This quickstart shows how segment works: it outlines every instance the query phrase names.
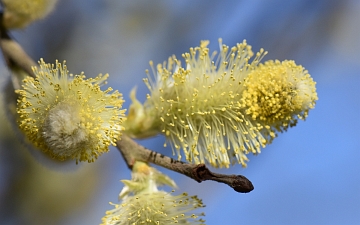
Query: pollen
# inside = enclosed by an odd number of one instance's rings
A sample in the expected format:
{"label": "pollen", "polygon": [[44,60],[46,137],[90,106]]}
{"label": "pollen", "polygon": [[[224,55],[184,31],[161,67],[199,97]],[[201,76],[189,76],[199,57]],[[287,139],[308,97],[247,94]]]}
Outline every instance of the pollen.
{"label": "pollen", "polygon": [[286,131],[288,128],[296,125],[298,119],[304,120],[307,116],[310,109],[314,108],[316,99],[318,99],[315,86],[316,84],[306,70],[301,65],[296,65],[294,61],[287,60],[282,62],[270,60],[252,70],[244,81],[244,90],[241,102],[246,110],[246,114],[250,116],[255,121],[263,125],[267,138],[271,139],[275,136],[274,131]]}
{"label": "pollen", "polygon": [[44,152],[48,154],[52,157],[59,160],[74,159],[77,161],[85,161],[92,162],[96,160],[98,156],[107,151],[110,145],[115,145],[116,140],[120,138],[125,111],[121,109],[123,103],[122,94],[117,91],[110,93],[111,89],[105,91],[101,91],[100,87],[106,80],[108,75],[100,75],[95,78],[85,79],[84,73],[74,76],[68,72],[65,62],[61,64],[56,61],[55,65],[53,64],[47,64],[41,59],[39,63],[39,68],[32,68],[37,78],[28,77],[24,79],[22,89],[16,91],[19,94],[17,112],[19,117],[18,122],[20,128],[25,134],[28,140]]}

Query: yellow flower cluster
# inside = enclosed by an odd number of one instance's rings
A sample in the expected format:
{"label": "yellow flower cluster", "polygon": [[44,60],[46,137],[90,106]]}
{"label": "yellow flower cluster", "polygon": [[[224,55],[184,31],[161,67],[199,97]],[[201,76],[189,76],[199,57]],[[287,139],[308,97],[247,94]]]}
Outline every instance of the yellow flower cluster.
{"label": "yellow flower cluster", "polygon": [[47,64],[41,59],[39,69],[34,67],[33,70],[36,75],[35,79],[31,77],[24,79],[23,89],[16,91],[19,95],[18,104],[19,126],[29,140],[36,146],[54,158],[60,160],[64,160],[70,158],[79,161],[84,161],[93,162],[98,156],[107,151],[110,144],[115,145],[116,140],[120,137],[120,133],[123,129],[121,125],[124,115],[125,110],[120,110],[123,103],[122,95],[116,91],[109,93],[113,90],[109,88],[105,91],[101,91],[100,87],[106,80],[108,75],[91,78],[86,80],[83,73],[74,77],[71,73],[70,76],[64,62],[63,66],[57,61],[55,65]]}
{"label": "yellow flower cluster", "polygon": [[173,186],[176,184],[169,178],[153,168],[149,167],[146,163],[136,162],[132,175],[132,180],[123,180],[125,186],[120,194],[120,198],[123,199],[121,204],[109,203],[115,207],[115,208],[106,212],[106,214],[102,220],[102,225],[116,225],[139,224],[154,224],[159,225],[182,224],[202,224],[206,221],[198,218],[205,215],[202,213],[188,213],[188,212],[204,206],[201,200],[196,196],[190,196],[186,193],[175,196],[163,191],[159,191],[156,187],[165,184]]}
{"label": "yellow flower cluster", "polygon": [[130,135],[141,138],[160,133],[164,134],[169,142],[180,158],[181,154],[180,149],[183,149],[187,161],[198,163],[208,162],[215,167],[227,167],[231,164],[236,162],[246,166],[247,156],[250,152],[254,154],[260,153],[260,147],[265,147],[276,135],[275,131],[285,130],[296,123],[297,118],[304,119],[309,109],[313,107],[317,98],[315,87],[315,83],[304,69],[291,61],[269,61],[264,64],[258,64],[266,53],[262,48],[251,61],[254,54],[248,44],[244,41],[231,48],[222,44],[220,39],[220,53],[211,53],[207,47],[209,41],[202,41],[199,47],[190,48],[190,52],[182,55],[185,60],[186,66],[182,67],[181,62],[174,56],[170,57],[167,63],[158,64],[155,69],[152,62],[150,62],[156,80],[152,79],[147,71],[148,77],[145,81],[150,91],[146,102],[142,105],[132,96],[133,101],[126,125],[127,130]]}
{"label": "yellow flower cluster", "polygon": [[41,19],[48,15],[54,8],[57,0],[2,0],[4,5],[4,9],[3,22],[5,27],[9,29],[20,28],[26,27],[26,26],[34,21]]}
{"label": "yellow flower cluster", "polygon": [[265,136],[275,137],[275,131],[286,131],[288,127],[296,126],[297,119],[305,119],[310,109],[314,108],[317,95],[315,87],[315,83],[306,70],[302,66],[296,65],[294,61],[274,61],[270,60],[260,65],[247,76],[244,83],[245,88],[243,94],[242,102],[247,114],[249,114],[253,120],[263,125]]}
{"label": "yellow flower cluster", "polygon": [[115,207],[115,208],[106,212],[106,216],[101,220],[103,221],[102,225],[116,225],[139,224],[153,224],[160,225],[183,224],[203,224],[204,220],[201,219],[197,220],[198,216],[204,216],[204,214],[185,214],[189,211],[203,206],[202,201],[195,196],[189,196],[185,193],[175,196],[163,191],[158,191],[153,193],[140,193],[134,196],[131,196],[127,198],[120,204],[109,203]]}

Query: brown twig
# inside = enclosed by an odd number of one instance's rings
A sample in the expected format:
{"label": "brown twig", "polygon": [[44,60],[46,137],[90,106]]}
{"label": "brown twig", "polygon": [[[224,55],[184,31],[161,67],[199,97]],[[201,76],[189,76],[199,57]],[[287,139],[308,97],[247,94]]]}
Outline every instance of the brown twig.
{"label": "brown twig", "polygon": [[254,188],[250,180],[248,180],[245,176],[239,175],[229,175],[214,173],[207,168],[205,164],[192,164],[179,161],[150,150],[138,144],[129,137],[124,134],[118,142],[117,141],[117,146],[130,169],[135,162],[136,161],[140,161],[149,162],[163,167],[182,174],[187,176],[195,180],[200,183],[201,181],[211,180],[226,184],[233,188],[236,191],[242,193],[247,193],[253,190]]}

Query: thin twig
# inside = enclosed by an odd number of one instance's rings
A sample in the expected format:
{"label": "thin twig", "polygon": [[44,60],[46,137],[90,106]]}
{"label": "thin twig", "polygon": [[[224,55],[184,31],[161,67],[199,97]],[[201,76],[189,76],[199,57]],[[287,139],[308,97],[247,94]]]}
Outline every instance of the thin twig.
{"label": "thin twig", "polygon": [[187,176],[195,180],[200,183],[201,181],[211,180],[226,184],[233,188],[236,191],[242,193],[247,193],[253,190],[254,188],[250,180],[248,180],[245,176],[239,175],[229,175],[214,173],[207,168],[205,164],[191,164],[176,160],[145,148],[134,141],[129,137],[124,134],[118,142],[117,141],[117,146],[125,160],[130,169],[136,161],[140,161],[149,162],[163,167],[182,174]]}

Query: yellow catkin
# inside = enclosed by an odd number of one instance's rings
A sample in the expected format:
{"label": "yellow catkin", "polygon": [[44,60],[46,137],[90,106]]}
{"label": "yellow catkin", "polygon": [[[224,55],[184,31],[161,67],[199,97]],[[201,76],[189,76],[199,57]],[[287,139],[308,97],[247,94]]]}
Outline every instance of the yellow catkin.
{"label": "yellow catkin", "polygon": [[136,195],[127,197],[119,204],[109,203],[114,206],[114,209],[107,211],[105,216],[102,219],[102,225],[117,225],[140,224],[159,224],[163,225],[180,224],[204,224],[205,220],[201,219],[204,215],[203,213],[189,214],[189,211],[204,207],[202,201],[196,196],[188,196],[186,193],[178,195],[172,195],[163,191],[159,191],[151,193],[140,193]]}
{"label": "yellow catkin", "polygon": [[146,127],[139,124],[132,134],[141,133],[149,133],[153,130],[163,133],[180,158],[180,148],[184,153],[187,161],[198,163],[208,162],[214,167],[227,167],[231,164],[236,162],[246,166],[247,155],[250,151],[255,154],[260,152],[260,147],[266,145],[266,139],[259,131],[257,126],[246,114],[241,105],[241,97],[244,89],[243,82],[251,70],[256,67],[260,60],[266,53],[262,49],[256,54],[254,59],[250,60],[254,54],[248,44],[244,41],[231,48],[225,45],[219,39],[220,53],[210,53],[207,47],[209,41],[202,41],[199,47],[191,48],[189,52],[182,55],[187,66],[182,67],[180,62],[174,55],[168,59],[167,63],[159,64],[154,68],[151,61],[150,65],[156,80],[151,79],[150,74],[145,81],[151,93],[144,104],[143,109],[139,107],[138,111],[143,110],[146,118],[153,118],[143,122],[148,128],[144,130],[139,129]]}
{"label": "yellow catkin", "polygon": [[122,180],[125,186],[119,196],[123,201],[119,204],[109,203],[114,206],[114,209],[106,211],[105,215],[102,219],[102,225],[117,225],[140,224],[159,224],[163,225],[180,224],[204,224],[205,221],[202,218],[205,213],[198,213],[193,211],[205,207],[201,200],[196,196],[190,196],[186,193],[176,195],[163,191],[159,191],[157,187],[166,184],[172,187],[177,186],[170,178],[153,168],[142,162],[135,162],[132,173],[132,180]]}
{"label": "yellow catkin", "polygon": [[283,131],[296,124],[298,118],[303,119],[307,116],[309,110],[314,107],[317,96],[314,82],[306,70],[292,61],[269,61],[264,64],[258,64],[267,52],[262,49],[254,55],[250,46],[244,41],[231,48],[223,44],[220,38],[220,52],[211,53],[207,46],[210,41],[202,41],[199,47],[191,48],[189,52],[182,55],[185,61],[185,66],[174,56],[170,57],[166,63],[155,65],[150,61],[153,77],[147,72],[148,78],[144,80],[150,91],[145,102],[142,106],[136,99],[133,92],[132,98],[133,102],[129,116],[128,127],[128,133],[134,137],[147,137],[159,133],[163,134],[172,147],[174,152],[181,158],[181,149],[188,162],[203,163],[207,162],[216,167],[228,167],[233,163],[239,163],[245,167],[248,153],[259,154],[261,148],[270,143],[279,131]]}
{"label": "yellow catkin", "polygon": [[62,65],[56,61],[55,65],[47,64],[41,59],[39,63],[41,68],[33,68],[36,78],[29,77],[23,80],[24,84],[22,89],[16,91],[19,95],[17,112],[19,117],[18,121],[20,129],[24,132],[28,140],[40,149],[48,154],[52,157],[59,160],[72,159],[79,161],[84,161],[93,162],[101,154],[108,151],[109,144],[115,145],[116,140],[120,138],[121,132],[123,129],[121,125],[124,118],[124,110],[120,110],[123,103],[122,95],[117,91],[110,93],[112,89],[108,88],[105,92],[99,88],[106,80],[108,75],[100,75],[93,79],[86,79],[83,73],[74,76],[68,73],[65,63]]}
{"label": "yellow catkin", "polygon": [[10,29],[19,28],[23,28],[35,21],[43,18],[47,16],[54,8],[56,4],[57,0],[3,0],[4,8],[3,23],[6,28]]}
{"label": "yellow catkin", "polygon": [[288,60],[281,62],[277,60],[275,61],[270,60],[260,65],[249,74],[245,80],[244,87],[245,87],[242,98],[242,103],[248,115],[263,127],[264,132],[270,134],[270,138],[274,137],[276,132],[286,131],[290,127],[296,125],[298,119],[305,119],[310,109],[314,108],[317,97],[315,83],[306,70],[301,65],[296,65],[294,61]]}

